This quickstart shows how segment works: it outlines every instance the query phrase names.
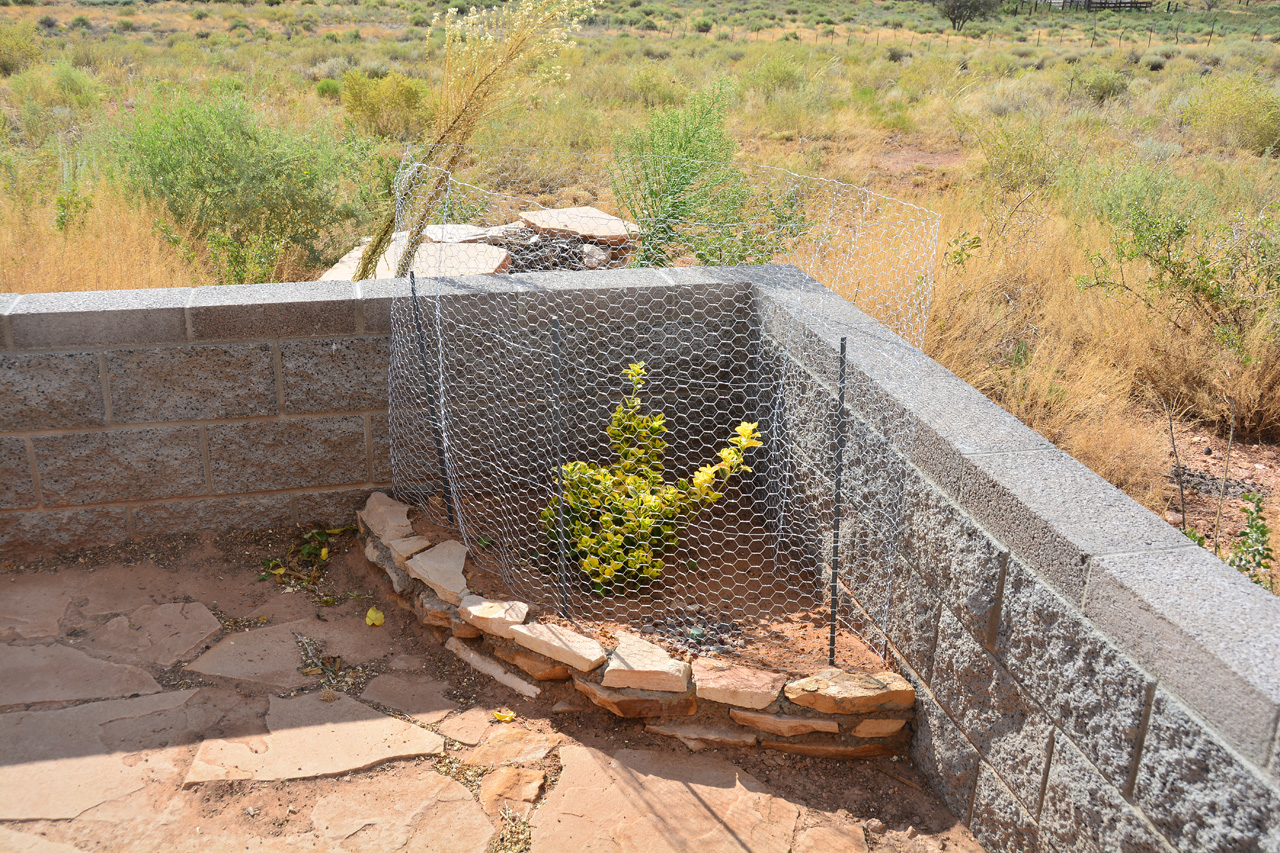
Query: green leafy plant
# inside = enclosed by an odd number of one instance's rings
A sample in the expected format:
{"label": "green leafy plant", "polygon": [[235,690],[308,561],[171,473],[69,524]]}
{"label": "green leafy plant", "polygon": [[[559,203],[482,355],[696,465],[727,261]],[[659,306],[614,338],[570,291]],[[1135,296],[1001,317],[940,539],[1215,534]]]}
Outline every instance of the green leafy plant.
{"label": "green leafy plant", "polygon": [[1227,563],[1242,573],[1254,583],[1270,590],[1273,584],[1271,570],[1274,555],[1270,546],[1270,530],[1263,513],[1263,496],[1255,494],[1243,494],[1243,499],[1250,505],[1244,508],[1246,524],[1237,535],[1237,544]]}
{"label": "green leafy plant", "polygon": [[539,516],[553,548],[560,548],[562,520],[567,554],[599,594],[612,594],[660,579],[664,568],[662,555],[678,546],[678,531],[700,511],[724,497],[720,489],[734,476],[751,470],[745,463],[745,453],[762,445],[757,424],[744,422],[736,426],[734,435],[718,453],[718,461],[699,467],[690,478],[671,483],[664,481],[665,419],[663,413],[644,413],[640,397],[647,373],[642,362],[632,365],[623,373],[632,390],[614,411],[607,433],[618,461],[606,466],[594,466],[579,460],[562,465],[563,508],[557,496]]}

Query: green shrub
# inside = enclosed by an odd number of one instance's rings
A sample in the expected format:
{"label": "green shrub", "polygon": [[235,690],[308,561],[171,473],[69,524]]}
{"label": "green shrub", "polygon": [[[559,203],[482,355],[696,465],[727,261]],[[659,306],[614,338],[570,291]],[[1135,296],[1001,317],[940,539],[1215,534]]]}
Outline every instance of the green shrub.
{"label": "green shrub", "polygon": [[132,183],[148,197],[164,205],[172,216],[208,242],[220,267],[220,276],[228,282],[257,277],[285,251],[294,250],[314,264],[328,251],[327,238],[331,229],[353,214],[341,200],[340,184],[347,165],[342,147],[331,139],[296,136],[267,125],[239,96],[226,94],[211,97],[178,96],[143,109],[124,135],[122,160]]}
{"label": "green shrub", "polygon": [[40,28],[47,30],[54,30],[58,28],[59,23],[55,17],[46,14],[40,18],[37,22]]}
{"label": "green shrub", "polygon": [[200,21],[209,17],[209,12],[204,9],[197,9],[191,12],[191,16],[193,20]]}
{"label": "green shrub", "polygon": [[18,23],[13,25],[0,24],[0,75],[9,76],[19,72],[39,59],[41,55],[34,26],[29,23]]}
{"label": "green shrub", "polygon": [[342,91],[342,86],[337,80],[330,78],[326,78],[319,81],[316,86],[316,91],[319,96],[329,98],[340,98]]}
{"label": "green shrub", "polygon": [[632,389],[614,412],[607,433],[618,460],[608,466],[594,466],[579,460],[562,465],[563,503],[555,497],[540,515],[552,548],[560,549],[562,529],[566,554],[599,594],[624,592],[660,578],[665,568],[662,555],[678,547],[678,532],[699,512],[720,500],[724,493],[716,491],[738,474],[752,470],[745,464],[745,452],[762,445],[756,424],[741,422],[728,444],[718,452],[718,462],[701,466],[690,478],[667,484],[664,479],[665,419],[662,413],[643,414],[640,396],[647,375],[643,363],[633,364],[623,373]]}
{"label": "green shrub", "polygon": [[706,34],[714,27],[712,21],[706,18],[700,18],[693,23],[693,28],[696,32]]}
{"label": "green shrub", "polygon": [[1129,85],[1129,80],[1123,73],[1109,69],[1097,68],[1086,71],[1079,76],[1078,80],[1081,91],[1098,104],[1102,104],[1127,92]]}
{"label": "green shrub", "polygon": [[78,15],[73,17],[69,24],[69,28],[74,29],[81,29],[88,30],[92,29],[92,25],[90,19],[84,15]]}
{"label": "green shrub", "polygon": [[1228,564],[1235,568],[1255,583],[1267,589],[1272,589],[1271,569],[1274,555],[1270,546],[1270,532],[1263,509],[1264,497],[1254,494],[1243,494],[1243,500],[1249,505],[1244,509],[1245,525],[1237,535],[1237,544],[1228,560]]}
{"label": "green shrub", "polygon": [[377,80],[362,71],[349,71],[343,75],[341,95],[344,109],[358,128],[377,136],[404,141],[420,138],[431,125],[437,107],[431,88],[425,81],[406,77],[396,71]]}
{"label": "green shrub", "polygon": [[1250,76],[1238,75],[1209,80],[1202,85],[1183,114],[1183,120],[1188,126],[1213,143],[1243,149],[1259,154],[1274,150],[1280,142],[1280,96],[1258,79]]}

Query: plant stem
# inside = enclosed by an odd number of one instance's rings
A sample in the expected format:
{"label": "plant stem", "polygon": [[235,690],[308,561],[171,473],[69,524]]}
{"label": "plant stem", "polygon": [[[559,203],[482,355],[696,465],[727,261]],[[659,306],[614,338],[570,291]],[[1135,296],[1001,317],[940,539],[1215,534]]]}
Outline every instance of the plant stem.
{"label": "plant stem", "polygon": [[1233,444],[1236,415],[1236,407],[1233,400],[1228,400],[1231,411],[1231,418],[1228,444],[1224,462],[1224,471],[1217,509],[1214,528],[1214,549],[1215,555],[1219,555],[1219,531],[1222,509],[1229,470],[1231,449]]}
{"label": "plant stem", "polygon": [[1173,414],[1172,407],[1161,398],[1161,402],[1165,405],[1168,417],[1171,446],[1175,464],[1175,474],[1179,490],[1180,508],[1180,524],[1182,531],[1186,533],[1186,507],[1183,474],[1176,444],[1176,438],[1174,433]]}

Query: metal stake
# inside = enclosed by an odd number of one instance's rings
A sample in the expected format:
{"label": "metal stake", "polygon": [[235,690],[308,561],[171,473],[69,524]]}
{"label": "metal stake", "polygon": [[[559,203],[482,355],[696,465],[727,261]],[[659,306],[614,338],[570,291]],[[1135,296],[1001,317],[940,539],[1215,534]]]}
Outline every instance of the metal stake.
{"label": "metal stake", "polygon": [[552,317],[552,328],[553,360],[557,385],[552,407],[553,419],[553,433],[556,457],[555,499],[557,512],[557,575],[560,598],[560,615],[564,618],[568,618],[567,584],[566,580],[567,568],[567,537],[564,513],[565,493],[563,475],[565,459],[561,402],[564,384],[562,368],[561,343],[561,335],[558,317]]}
{"label": "metal stake", "polygon": [[843,466],[846,437],[845,402],[846,390],[847,338],[842,336],[840,346],[838,386],[837,433],[836,440],[835,479],[830,588],[829,665],[834,667],[836,663],[836,644],[838,601],[838,576],[840,535],[842,516],[842,492]]}
{"label": "metal stake", "polygon": [[427,355],[424,329],[419,310],[414,272],[410,270],[409,277],[411,289],[411,308],[415,326],[419,354],[423,372],[423,376],[428,405],[437,421],[433,433],[433,441],[438,462],[443,494],[450,526],[455,526],[455,517],[451,490],[440,435],[443,424],[443,418],[432,381],[432,375]]}

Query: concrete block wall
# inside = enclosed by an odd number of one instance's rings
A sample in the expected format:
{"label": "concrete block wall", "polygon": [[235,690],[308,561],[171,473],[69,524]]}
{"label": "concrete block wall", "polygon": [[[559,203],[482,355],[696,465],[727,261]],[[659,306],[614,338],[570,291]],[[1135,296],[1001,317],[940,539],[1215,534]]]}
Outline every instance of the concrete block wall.
{"label": "concrete block wall", "polygon": [[863,389],[848,408],[853,421],[881,424],[908,464],[903,550],[884,633],[891,659],[919,692],[912,756],[956,815],[993,851],[1169,851],[1231,853],[1280,850],[1280,599],[1267,594],[1016,420],[958,378],[814,282],[743,268],[732,277],[753,280],[764,337],[779,342],[834,397],[840,336],[847,336],[852,383]]}

